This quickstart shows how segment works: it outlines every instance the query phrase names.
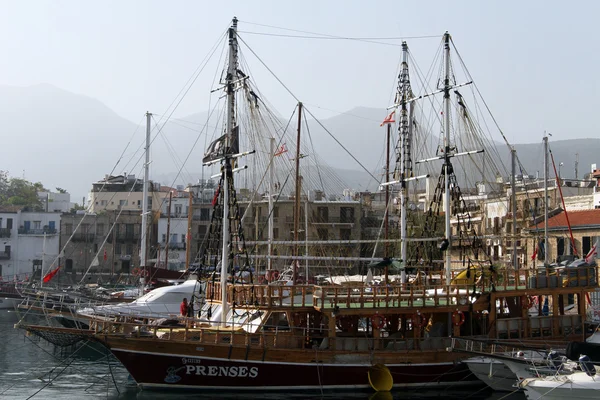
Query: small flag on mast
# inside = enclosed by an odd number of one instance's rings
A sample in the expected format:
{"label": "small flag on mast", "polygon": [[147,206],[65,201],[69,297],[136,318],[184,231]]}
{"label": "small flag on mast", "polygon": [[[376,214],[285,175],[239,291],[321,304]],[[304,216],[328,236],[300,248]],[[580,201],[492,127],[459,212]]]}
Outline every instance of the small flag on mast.
{"label": "small flag on mast", "polygon": [[279,148],[274,154],[274,156],[279,156],[283,154],[284,153],[288,152],[288,150],[286,146],[286,143],[283,143]]}
{"label": "small flag on mast", "polygon": [[395,122],[394,117],[395,111],[392,111],[383,121],[380,125],[380,126],[384,126],[384,125],[393,123]]}

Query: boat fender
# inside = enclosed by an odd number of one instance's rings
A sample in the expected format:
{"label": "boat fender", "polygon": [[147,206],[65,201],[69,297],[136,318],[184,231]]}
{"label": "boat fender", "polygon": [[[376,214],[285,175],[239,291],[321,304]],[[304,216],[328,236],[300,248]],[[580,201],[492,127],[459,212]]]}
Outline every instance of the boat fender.
{"label": "boat fender", "polygon": [[421,327],[426,326],[426,325],[428,321],[424,314],[418,313],[417,313],[412,316],[412,323],[416,326]]}
{"label": "boat fender", "polygon": [[595,375],[596,374],[596,370],[594,364],[591,360],[587,355],[582,355],[578,360],[580,364],[582,371],[584,371],[587,375],[591,377]]}
{"label": "boat fender", "polygon": [[460,326],[464,324],[465,320],[465,316],[463,312],[461,311],[456,311],[452,313],[452,320],[454,325],[456,326]]}
{"label": "boat fender", "polygon": [[133,269],[131,274],[134,276],[136,276],[140,275],[140,269],[136,267],[136,268]]}
{"label": "boat fender", "polygon": [[375,314],[370,318],[372,326],[376,329],[380,329],[385,325],[386,321],[385,317],[381,315],[377,314]]}
{"label": "boat fender", "polygon": [[550,351],[548,354],[547,359],[550,363],[555,369],[560,370],[563,365],[562,361],[562,357],[558,352],[554,351]]}

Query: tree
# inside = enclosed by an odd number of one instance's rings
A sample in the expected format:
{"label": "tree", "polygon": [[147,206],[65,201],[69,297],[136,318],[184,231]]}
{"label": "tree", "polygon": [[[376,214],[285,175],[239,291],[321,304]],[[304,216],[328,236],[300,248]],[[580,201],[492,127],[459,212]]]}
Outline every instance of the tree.
{"label": "tree", "polygon": [[67,193],[67,190],[59,187],[54,188],[58,191],[56,192],[63,194]]}
{"label": "tree", "polygon": [[21,178],[9,178],[7,171],[0,171],[0,205],[11,205],[27,207],[33,210],[42,210],[43,207],[42,203],[38,197],[37,192],[46,190],[41,182],[33,183]]}

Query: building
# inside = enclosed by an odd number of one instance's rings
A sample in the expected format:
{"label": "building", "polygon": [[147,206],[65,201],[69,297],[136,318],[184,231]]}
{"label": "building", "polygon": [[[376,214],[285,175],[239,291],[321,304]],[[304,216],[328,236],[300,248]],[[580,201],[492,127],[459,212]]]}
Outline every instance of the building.
{"label": "building", "polygon": [[[585,257],[590,251],[600,237],[600,209],[592,209],[588,210],[583,210],[566,212],[562,211],[548,219],[548,259],[550,263],[568,259]],[[544,260],[544,235],[545,225],[543,220],[536,225],[530,226],[525,233],[527,234],[528,259],[535,259],[534,262],[538,264]],[[569,223],[572,231],[574,246],[569,232]],[[567,215],[569,221],[567,224]]]}
{"label": "building", "polygon": [[21,279],[33,277],[39,278],[40,274],[49,270],[58,257],[60,246],[57,228],[60,224],[61,213],[57,212],[35,212],[23,211],[23,207],[0,207],[0,275],[4,280]]}
{"label": "building", "polygon": [[[93,213],[108,210],[142,211],[143,180],[136,179],[135,175],[125,175],[112,176],[106,175],[103,180],[93,183],[92,190],[88,195],[89,207],[88,211]],[[154,211],[159,211],[164,200],[168,196],[168,192],[160,191],[160,185],[150,181],[148,185],[148,208]]]}
{"label": "building", "polygon": [[74,207],[74,203],[71,202],[69,193],[57,193],[46,191],[48,192],[37,192],[38,197],[42,203],[44,211],[49,212],[61,212],[65,213],[70,211]]}
{"label": "building", "polygon": [[[63,214],[61,222],[60,239],[64,262],[64,272],[68,274],[80,275],[88,272],[109,275],[129,274],[134,268],[140,266],[140,252],[142,232],[140,211],[106,211],[99,213],[88,213],[80,212],[73,214]],[[157,248],[156,226],[157,214],[152,214],[149,220],[148,235],[148,259],[156,258]]]}

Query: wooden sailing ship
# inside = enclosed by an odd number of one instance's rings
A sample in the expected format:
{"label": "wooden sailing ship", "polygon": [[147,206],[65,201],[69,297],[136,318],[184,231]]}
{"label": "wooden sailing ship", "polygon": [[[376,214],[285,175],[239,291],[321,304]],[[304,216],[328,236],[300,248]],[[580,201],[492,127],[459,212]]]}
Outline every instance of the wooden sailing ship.
{"label": "wooden sailing ship", "polygon": [[[389,390],[393,387],[445,387],[476,384],[477,379],[460,360],[465,355],[447,351],[452,337],[465,337],[493,341],[516,341],[536,348],[585,337],[586,294],[598,288],[595,267],[538,271],[470,265],[463,272],[451,269],[450,251],[446,252],[444,272],[432,268],[411,283],[404,275],[399,282],[370,283],[354,286],[298,285],[294,278],[290,284],[256,283],[244,245],[244,238],[233,180],[238,160],[251,152],[240,152],[234,93],[238,83],[246,79],[237,66],[237,22],[235,18],[229,32],[229,62],[224,85],[227,101],[227,117],[225,135],[211,145],[204,163],[221,165],[221,177],[214,206],[213,221],[205,251],[200,258],[202,265],[220,270],[207,283],[203,296],[205,300],[197,316],[181,318],[176,326],[165,326],[149,318],[93,318],[87,330],[45,327],[21,322],[18,326],[41,336],[79,335],[102,343],[118,358],[142,388],[216,390],[305,390],[373,388],[377,390]],[[446,247],[453,247],[450,216],[455,199],[461,202],[450,159],[461,154],[452,151],[447,125],[443,154],[435,159],[443,160],[439,194],[444,196]],[[396,180],[404,188],[413,177],[409,169],[411,154],[403,151]],[[536,317],[529,315],[533,299],[550,298],[551,312],[544,316],[540,300]],[[407,117],[406,106],[412,100],[406,86],[402,86],[396,105]],[[235,275],[236,267],[250,275],[249,284],[229,283],[227,277]],[[441,92],[448,102],[451,89],[448,62]],[[574,296],[575,312],[565,313],[570,296]],[[445,34],[445,50],[449,52],[449,37]],[[447,104],[445,121],[449,124],[449,108]],[[401,236],[406,239],[405,225]]]}

